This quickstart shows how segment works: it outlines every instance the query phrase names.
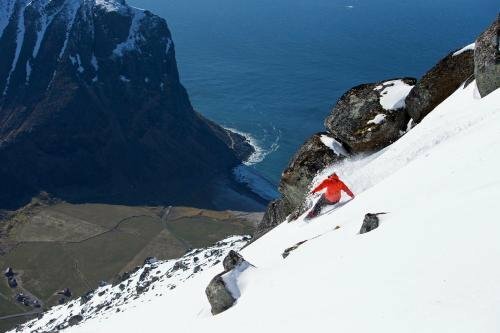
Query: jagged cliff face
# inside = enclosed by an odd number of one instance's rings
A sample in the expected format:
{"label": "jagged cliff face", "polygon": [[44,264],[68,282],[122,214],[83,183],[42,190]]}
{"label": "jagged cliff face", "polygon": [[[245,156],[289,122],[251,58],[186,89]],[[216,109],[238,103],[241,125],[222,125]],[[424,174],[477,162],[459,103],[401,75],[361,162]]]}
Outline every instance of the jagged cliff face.
{"label": "jagged cliff face", "polygon": [[173,43],[166,22],[148,11],[130,7],[122,0],[2,0],[0,4],[0,161],[0,207],[16,205],[41,190],[72,200],[94,200],[110,202],[143,202],[196,203],[204,200],[210,180],[227,173],[243,156],[227,145],[226,131],[210,122],[193,110],[186,92],[179,80]]}

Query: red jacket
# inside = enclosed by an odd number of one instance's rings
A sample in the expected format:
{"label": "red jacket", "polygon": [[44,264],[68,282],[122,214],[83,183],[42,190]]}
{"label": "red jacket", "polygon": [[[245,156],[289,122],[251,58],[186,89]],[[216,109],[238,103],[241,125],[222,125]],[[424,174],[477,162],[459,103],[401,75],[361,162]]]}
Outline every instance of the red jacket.
{"label": "red jacket", "polygon": [[311,193],[317,193],[325,188],[327,189],[325,195],[326,199],[331,202],[336,202],[340,201],[341,195],[341,191],[345,192],[352,198],[354,198],[354,195],[348,187],[339,179],[337,175],[332,175],[326,179],[314,189]]}

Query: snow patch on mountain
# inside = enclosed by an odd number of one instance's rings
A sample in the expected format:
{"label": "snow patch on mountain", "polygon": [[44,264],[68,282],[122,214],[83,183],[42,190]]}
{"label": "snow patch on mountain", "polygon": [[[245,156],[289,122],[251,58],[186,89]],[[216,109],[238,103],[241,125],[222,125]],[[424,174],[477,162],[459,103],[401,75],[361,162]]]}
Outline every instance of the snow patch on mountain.
{"label": "snow patch on mountain", "polygon": [[13,12],[15,3],[15,0],[3,0],[1,1],[0,2],[0,38],[2,37],[3,33],[9,22]]}
{"label": "snow patch on mountain", "polygon": [[386,110],[394,110],[406,107],[405,106],[405,99],[413,87],[413,86],[406,83],[401,79],[395,80],[387,81],[382,84],[375,87],[374,90],[379,91],[380,95],[380,105]]}
{"label": "snow patch on mountain", "polygon": [[345,149],[342,144],[333,138],[326,135],[321,135],[320,138],[321,142],[326,146],[332,150],[337,156],[349,156],[349,154]]}
{"label": "snow patch on mountain", "polygon": [[91,64],[95,71],[97,73],[99,69],[99,66],[98,61],[94,54],[93,53],[91,60]]}
{"label": "snow patch on mountain", "polygon": [[377,114],[374,118],[368,121],[367,124],[373,124],[377,125],[381,124],[386,121],[385,120],[387,115],[385,114]]}
{"label": "snow patch on mountain", "polygon": [[453,53],[453,56],[457,56],[461,54],[466,51],[470,50],[474,50],[475,48],[475,43],[476,42],[472,43]]}
{"label": "snow patch on mountain", "polygon": [[127,39],[123,42],[118,44],[113,51],[114,55],[119,57],[123,56],[125,52],[132,50],[139,50],[137,47],[137,43],[146,40],[140,31],[141,23],[145,16],[144,11],[136,8],[131,8],[132,20],[129,31]]}
{"label": "snow patch on mountain", "polygon": [[126,5],[125,5],[119,1],[115,0],[95,0],[95,5],[100,7],[109,12],[117,12],[123,15],[125,15],[128,13],[128,9]]}
{"label": "snow patch on mountain", "polygon": [[61,59],[65,52],[71,31],[73,27],[76,17],[79,8],[80,8],[81,4],[81,0],[67,0],[67,1],[64,8],[67,22],[66,29],[65,38],[62,49],[61,50],[59,54],[59,59]]}
{"label": "snow patch on mountain", "polygon": [[12,63],[11,68],[7,77],[6,84],[2,95],[6,95],[10,83],[11,77],[17,66],[17,62],[18,62],[23,43],[24,43],[25,29],[25,20],[24,15],[26,7],[26,0],[25,2],[21,2],[18,17],[17,33],[16,40],[16,48],[14,58]]}
{"label": "snow patch on mountain", "polygon": [[64,6],[60,6],[55,12],[53,8],[49,9],[49,4],[52,3],[48,0],[44,1],[31,1],[27,6],[36,6],[40,14],[40,18],[37,24],[37,36],[34,48],[32,54],[34,60],[37,56],[42,42],[45,36],[47,29],[53,21],[56,16],[60,13]]}

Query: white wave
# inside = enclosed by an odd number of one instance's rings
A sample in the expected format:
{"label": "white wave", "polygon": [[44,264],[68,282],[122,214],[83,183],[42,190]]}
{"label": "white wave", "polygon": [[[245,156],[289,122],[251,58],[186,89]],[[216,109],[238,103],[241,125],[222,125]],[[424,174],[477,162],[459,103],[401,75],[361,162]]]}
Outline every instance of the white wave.
{"label": "white wave", "polygon": [[238,130],[233,128],[225,127],[225,129],[240,135],[244,136],[249,143],[254,149],[254,153],[249,156],[243,163],[248,166],[257,164],[261,162],[271,153],[275,152],[279,147],[279,143],[281,136],[281,132],[274,127],[273,126],[274,131],[278,131],[278,134],[275,139],[275,140],[268,149],[264,149],[259,143],[258,141],[252,134]]}

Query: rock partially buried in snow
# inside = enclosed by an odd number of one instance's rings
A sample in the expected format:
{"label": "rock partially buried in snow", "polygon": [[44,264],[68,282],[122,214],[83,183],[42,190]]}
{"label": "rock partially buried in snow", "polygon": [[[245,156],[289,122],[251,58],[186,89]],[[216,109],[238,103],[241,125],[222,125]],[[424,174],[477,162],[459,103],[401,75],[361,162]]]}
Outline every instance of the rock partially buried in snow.
{"label": "rock partially buried in snow", "polygon": [[474,72],[478,89],[481,96],[483,97],[500,87],[500,14],[498,14],[497,18],[488,29],[479,36],[476,42],[476,47],[474,55]]}
{"label": "rock partially buried in snow", "polygon": [[224,271],[213,278],[208,285],[205,290],[206,295],[211,306],[211,311],[213,315],[223,312],[233,306],[233,305],[240,296],[240,291],[238,285],[238,279],[240,274],[252,265],[248,262],[239,254],[235,251],[231,250],[227,256],[223,260]]}
{"label": "rock partially buried in snow", "polygon": [[293,246],[286,249],[284,251],[282,254],[283,259],[287,258],[290,254],[291,252],[295,250],[300,246],[308,241],[309,240],[306,240],[299,242]]}
{"label": "rock partially buried in snow", "polygon": [[386,213],[380,213],[372,214],[374,213],[369,213],[367,214],[366,214],[361,228],[359,232],[359,234],[363,234],[371,231],[379,227],[379,220],[378,215],[384,214]]}
{"label": "rock partially buried in snow", "polygon": [[442,59],[422,77],[408,95],[405,102],[407,110],[409,114],[415,122],[419,122],[438,105],[459,88],[462,83],[472,76],[474,65],[474,52],[471,44],[453,53],[449,53],[446,57]]}
{"label": "rock partially buried in snow", "polygon": [[225,271],[229,271],[233,269],[238,265],[245,261],[243,257],[240,254],[233,250],[232,249],[224,259],[223,262],[223,266],[225,270]]}
{"label": "rock partially buried in snow", "polygon": [[233,306],[236,300],[226,286],[226,285],[222,276],[225,273],[222,273],[215,276],[210,282],[205,291],[207,297],[211,306],[211,311],[213,315],[223,312]]}
{"label": "rock partially buried in snow", "polygon": [[362,84],[351,89],[340,98],[329,116],[325,119],[325,126],[333,137],[344,143],[353,153],[379,150],[392,143],[400,137],[400,131],[404,130],[408,119],[405,109],[405,98],[417,80],[411,78],[403,78],[368,84]]}

